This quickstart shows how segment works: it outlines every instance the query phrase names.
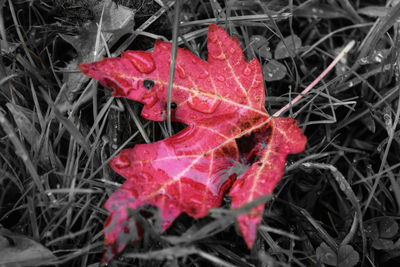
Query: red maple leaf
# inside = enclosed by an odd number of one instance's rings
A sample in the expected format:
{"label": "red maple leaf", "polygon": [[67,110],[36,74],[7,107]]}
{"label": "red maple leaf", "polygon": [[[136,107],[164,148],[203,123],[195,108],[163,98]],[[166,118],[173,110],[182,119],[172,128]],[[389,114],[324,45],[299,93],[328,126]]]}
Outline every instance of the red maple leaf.
{"label": "red maple leaf", "polygon": [[[231,187],[229,194],[232,198],[232,208],[238,208],[266,194],[270,194],[283,174],[286,156],[290,153],[298,153],[304,150],[306,139],[292,118],[272,118],[266,111],[264,105],[265,100],[263,78],[260,65],[257,59],[247,62],[237,39],[228,35],[220,26],[210,25],[208,36],[208,62],[203,61],[185,49],[178,48],[176,68],[172,97],[173,107],[172,121],[183,122],[187,127],[176,135],[151,144],[137,145],[132,149],[125,149],[109,163],[117,173],[126,178],[126,182],[112,195],[104,206],[111,213],[105,225],[105,261],[120,252],[131,240],[125,236],[136,225],[127,209],[136,210],[145,205],[157,206],[161,214],[162,228],[166,230],[183,211],[195,218],[207,216],[209,209],[219,206],[225,193]],[[161,121],[165,120],[171,48],[171,43],[156,41],[153,52],[129,51],[122,53],[122,58],[108,58],[98,62],[79,65],[80,69],[87,75],[98,80],[103,86],[113,89],[113,96],[128,98],[143,103],[142,116],[150,120]],[[254,242],[257,226],[261,219],[264,203],[249,212],[238,216],[239,226],[249,248]],[[238,177],[231,173],[239,157],[251,166]],[[254,147],[246,148],[246,152],[240,151],[237,140],[243,137],[250,138]]]}

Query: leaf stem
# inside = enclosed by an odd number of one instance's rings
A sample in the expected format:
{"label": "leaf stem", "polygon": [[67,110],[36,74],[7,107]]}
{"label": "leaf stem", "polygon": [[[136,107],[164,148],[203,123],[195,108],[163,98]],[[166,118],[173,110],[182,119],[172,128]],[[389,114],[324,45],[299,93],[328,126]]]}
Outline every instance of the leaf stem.
{"label": "leaf stem", "polygon": [[171,59],[169,75],[168,89],[167,104],[167,127],[169,136],[172,136],[171,114],[171,101],[173,85],[176,61],[177,51],[177,40],[179,27],[180,7],[180,0],[176,0],[175,5],[175,10],[173,26],[172,41],[171,55]]}
{"label": "leaf stem", "polygon": [[273,116],[277,117],[279,116],[287,110],[297,102],[313,88],[322,78],[326,76],[339,61],[351,50],[355,43],[354,39],[353,41],[350,41],[338,55],[324,71],[308,86],[297,96],[291,101],[274,114]]}

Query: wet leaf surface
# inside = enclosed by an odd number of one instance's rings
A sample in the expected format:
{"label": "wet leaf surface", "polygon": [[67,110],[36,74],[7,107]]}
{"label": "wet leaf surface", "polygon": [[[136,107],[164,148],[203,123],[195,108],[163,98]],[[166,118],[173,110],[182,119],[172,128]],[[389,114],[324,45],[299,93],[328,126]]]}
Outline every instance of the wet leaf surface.
{"label": "wet leaf surface", "polygon": [[[271,193],[283,174],[286,156],[291,153],[298,153],[304,150],[306,139],[292,118],[272,118],[266,111],[264,105],[265,100],[263,78],[260,65],[256,58],[247,63],[237,39],[228,35],[221,27],[210,24],[208,38],[208,62],[203,61],[185,49],[178,48],[172,99],[174,106],[172,120],[188,125],[184,130],[173,136],[151,144],[137,145],[132,149],[125,149],[109,163],[117,173],[126,178],[126,182],[110,197],[104,207],[111,212],[104,229],[105,237],[105,255],[103,260],[107,261],[117,253],[121,252],[127,244],[138,238],[125,238],[132,228],[138,228],[137,234],[141,235],[141,228],[137,221],[132,222],[128,209],[136,210],[145,205],[157,206],[161,215],[161,226],[165,231],[183,211],[194,218],[205,217],[211,208],[218,207],[228,189],[231,188],[229,194],[232,198],[232,208],[236,209],[264,195]],[[119,58],[108,58],[97,62],[80,65],[80,69],[87,75],[96,79],[104,86],[113,89],[114,97],[124,97],[145,104],[141,115],[148,120],[161,121],[166,120],[167,91],[171,44],[157,40],[153,52],[127,51]],[[255,240],[257,226],[261,220],[264,204],[260,204],[248,213],[238,216],[239,225],[247,245],[251,248]],[[245,170],[237,171],[238,162],[249,167]]]}

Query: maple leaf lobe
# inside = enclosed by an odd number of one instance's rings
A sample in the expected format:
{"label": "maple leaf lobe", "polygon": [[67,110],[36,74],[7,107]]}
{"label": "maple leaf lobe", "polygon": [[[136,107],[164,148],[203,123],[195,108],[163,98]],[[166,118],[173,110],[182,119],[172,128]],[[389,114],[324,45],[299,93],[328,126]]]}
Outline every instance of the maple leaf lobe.
{"label": "maple leaf lobe", "polygon": [[[274,118],[268,127],[271,127],[271,132],[267,140],[260,140],[253,151],[260,157],[256,164],[252,164],[248,170],[235,181],[229,193],[232,198],[232,208],[238,208],[265,195],[272,193],[276,185],[284,173],[285,162],[287,154],[299,153],[305,149],[306,137],[302,135],[301,131],[297,126],[297,122],[290,118]],[[257,226],[260,222],[262,218],[262,213],[264,209],[264,203],[253,208],[249,214],[243,214],[238,216],[239,227],[249,248],[251,248],[255,239],[257,230]]]}
{"label": "maple leaf lobe", "polygon": [[[187,124],[194,119],[203,119],[240,109],[244,104],[264,112],[264,92],[262,74],[258,61],[254,58],[250,63],[245,60],[239,43],[235,37],[231,37],[219,26],[211,25],[209,29],[208,41],[209,58],[208,62],[201,60],[186,49],[178,49],[172,100],[179,107],[173,115],[173,120],[182,122]],[[156,41],[153,52],[131,51],[123,52],[121,58],[107,58],[98,62],[79,65],[80,69],[87,75],[98,80],[104,86],[114,90],[113,95],[117,97],[124,97],[141,102],[145,105],[141,114],[147,119],[159,121],[165,120],[166,102],[166,93],[168,81],[169,68],[164,67],[169,65],[171,44],[161,41]],[[155,84],[149,93],[148,87],[144,80],[152,80]]]}

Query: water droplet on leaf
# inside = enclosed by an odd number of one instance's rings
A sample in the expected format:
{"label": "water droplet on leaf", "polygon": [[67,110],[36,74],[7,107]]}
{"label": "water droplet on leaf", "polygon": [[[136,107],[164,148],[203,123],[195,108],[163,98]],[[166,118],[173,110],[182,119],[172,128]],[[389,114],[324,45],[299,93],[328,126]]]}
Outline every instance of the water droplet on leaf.
{"label": "water droplet on leaf", "polygon": [[216,79],[222,82],[226,81],[225,80],[225,77],[221,75],[217,75],[219,76],[216,76]]}
{"label": "water droplet on leaf", "polygon": [[154,180],[153,176],[150,174],[146,172],[144,172],[140,175],[140,179],[142,183],[147,182]]}
{"label": "water droplet on leaf", "polygon": [[195,110],[200,112],[209,114],[214,112],[221,102],[221,99],[217,98],[211,98],[210,96],[206,96],[199,94],[195,94],[191,93],[189,97],[188,103],[189,107]]}
{"label": "water droplet on leaf", "polygon": [[205,71],[199,75],[199,78],[203,79],[208,77],[209,76],[209,72],[207,71]]}
{"label": "water droplet on leaf", "polygon": [[125,154],[120,154],[118,158],[117,156],[114,160],[114,164],[116,168],[121,169],[129,167],[130,165],[131,164],[129,159],[128,156],[124,155]]}
{"label": "water droplet on leaf", "polygon": [[270,162],[266,162],[265,164],[264,162],[264,168],[268,170],[270,170],[274,168],[274,167]]}
{"label": "water droplet on leaf", "polygon": [[149,52],[137,51],[129,51],[127,52],[122,52],[122,56],[130,60],[138,71],[148,74],[155,70],[156,66],[153,58]]}
{"label": "water droplet on leaf", "polygon": [[254,80],[252,84],[252,88],[254,88],[260,86],[262,82],[258,80]]}
{"label": "water droplet on leaf", "polygon": [[[148,108],[150,108],[154,106],[158,101],[158,98],[155,93],[150,93],[152,94],[147,94],[143,95],[142,100],[141,102]],[[153,90],[152,92],[154,92]]]}
{"label": "water droplet on leaf", "polygon": [[161,49],[166,51],[169,50],[169,45],[167,43],[163,42],[159,44],[159,46]]}
{"label": "water droplet on leaf", "polygon": [[178,71],[178,75],[181,79],[185,79],[187,77],[186,74],[185,69],[184,71],[183,67],[178,64],[176,66],[177,73]]}
{"label": "water droplet on leaf", "polygon": [[139,89],[140,85],[139,84],[139,80],[135,80],[137,79],[131,81],[131,86],[128,91],[128,95],[130,90],[135,90],[135,91]]}
{"label": "water droplet on leaf", "polygon": [[219,60],[225,60],[226,59],[226,55],[222,52],[218,55],[212,55],[213,58]]}
{"label": "water droplet on leaf", "polygon": [[251,67],[250,69],[249,65],[245,65],[247,66],[243,69],[243,74],[247,76],[249,76],[252,72]]}
{"label": "water droplet on leaf", "polygon": [[209,35],[208,40],[209,38],[209,42],[214,43],[216,43],[218,39],[218,36],[214,34],[210,34],[212,35]]}

